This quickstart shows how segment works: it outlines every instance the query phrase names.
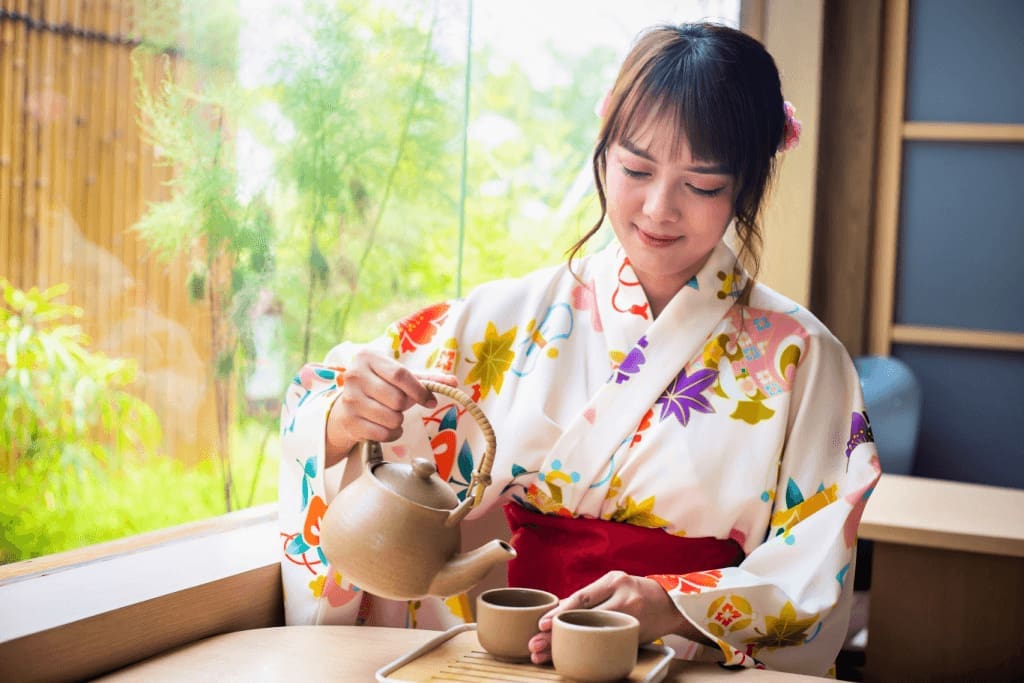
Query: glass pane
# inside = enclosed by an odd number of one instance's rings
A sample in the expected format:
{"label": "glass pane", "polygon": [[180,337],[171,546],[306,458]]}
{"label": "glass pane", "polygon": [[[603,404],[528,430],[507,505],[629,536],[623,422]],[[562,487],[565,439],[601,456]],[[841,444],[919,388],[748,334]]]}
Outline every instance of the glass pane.
{"label": "glass pane", "polygon": [[1024,447],[1019,435],[1020,426],[1024,421],[1024,402],[1020,401],[1019,388],[1024,381],[1024,355],[1017,353],[895,345],[892,354],[910,365],[920,382],[923,396],[922,416],[913,473],[920,476],[1001,486],[1024,488]]}
{"label": "glass pane", "polygon": [[[46,3],[47,23],[84,29],[58,33],[37,22],[5,20],[0,67],[0,277],[7,281],[0,328],[3,480],[0,484],[0,564],[276,500],[277,413],[285,385],[304,360],[321,358],[337,340],[375,337],[393,319],[462,288],[555,262],[595,217],[588,156],[598,121],[593,113],[632,37],[646,25],[711,17],[738,24],[739,0],[473,3],[471,62],[467,65],[469,3],[464,0],[117,0],[107,3]],[[462,172],[464,130],[467,134],[466,173]],[[470,67],[470,97],[465,99],[466,66]]]}
{"label": "glass pane", "polygon": [[1020,178],[1024,177],[1024,147],[916,142],[905,145],[903,176],[901,227],[897,275],[895,319],[898,323],[1024,332],[1024,318],[1017,284],[1021,276],[1020,254],[1024,253],[1024,230],[1019,229]]}
{"label": "glass pane", "polygon": [[1024,26],[1024,4],[1016,0],[924,0],[912,4],[909,34],[907,100],[907,119],[917,121],[1024,123],[1024,88],[1019,87],[1024,69],[1024,43],[1021,39],[1021,31]]}

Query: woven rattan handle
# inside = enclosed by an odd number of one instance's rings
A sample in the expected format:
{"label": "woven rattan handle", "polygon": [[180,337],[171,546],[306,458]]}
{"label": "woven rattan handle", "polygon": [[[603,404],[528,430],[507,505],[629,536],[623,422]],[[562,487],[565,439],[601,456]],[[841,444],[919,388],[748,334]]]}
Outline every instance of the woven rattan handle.
{"label": "woven rattan handle", "polygon": [[468,489],[474,498],[473,503],[474,508],[482,499],[484,490],[491,482],[490,474],[496,448],[496,440],[492,426],[478,405],[466,394],[460,390],[447,385],[428,380],[421,380],[422,384],[432,392],[449,397],[464,407],[477,423],[485,440],[485,451],[476,470],[471,477]]}

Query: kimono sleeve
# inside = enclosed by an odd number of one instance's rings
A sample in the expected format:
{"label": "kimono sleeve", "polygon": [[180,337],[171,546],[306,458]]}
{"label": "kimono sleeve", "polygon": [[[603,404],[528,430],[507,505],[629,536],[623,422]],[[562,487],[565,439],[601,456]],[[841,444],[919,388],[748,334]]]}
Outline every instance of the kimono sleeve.
{"label": "kimono sleeve", "polygon": [[791,408],[767,537],[739,566],[691,574],[655,576],[690,622],[714,641],[725,655],[725,665],[776,669],[823,676],[833,672],[835,658],[845,639],[852,601],[857,529],[863,508],[880,475],[880,466],[868,423],[857,373],[846,351],[835,338],[826,332],[813,336],[794,383]]}
{"label": "kimono sleeve", "polygon": [[[384,335],[365,345],[344,343],[332,349],[322,363],[309,363],[302,367],[288,387],[282,408],[280,428],[281,458],[279,477],[279,518],[282,549],[282,575],[287,623],[357,623],[367,616],[358,614],[362,603],[359,591],[346,584],[337,572],[331,571],[319,543],[320,522],[337,488],[342,473],[325,474],[325,442],[327,417],[333,404],[344,390],[343,381],[345,366],[360,348],[371,348],[393,357],[413,369],[436,368],[446,370],[444,350],[436,347],[437,340],[449,338],[444,332],[460,302],[445,302],[424,309],[391,325]],[[340,470],[344,463],[330,468]]]}

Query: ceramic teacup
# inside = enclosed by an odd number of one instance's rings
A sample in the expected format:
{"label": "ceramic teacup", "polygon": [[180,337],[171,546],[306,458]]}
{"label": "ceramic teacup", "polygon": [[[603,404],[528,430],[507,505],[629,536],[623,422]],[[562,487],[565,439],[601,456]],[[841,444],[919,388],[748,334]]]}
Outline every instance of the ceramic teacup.
{"label": "ceramic teacup", "polygon": [[628,677],[636,666],[639,644],[639,622],[634,616],[618,612],[596,609],[575,609],[556,614],[552,626],[552,657],[555,669],[562,676],[581,681],[617,681]]}
{"label": "ceramic teacup", "polygon": [[529,641],[539,630],[538,624],[540,617],[555,607],[558,602],[557,596],[549,592],[526,588],[496,588],[483,592],[478,596],[476,605],[477,635],[481,646],[496,659],[507,661],[526,661],[530,660]]}

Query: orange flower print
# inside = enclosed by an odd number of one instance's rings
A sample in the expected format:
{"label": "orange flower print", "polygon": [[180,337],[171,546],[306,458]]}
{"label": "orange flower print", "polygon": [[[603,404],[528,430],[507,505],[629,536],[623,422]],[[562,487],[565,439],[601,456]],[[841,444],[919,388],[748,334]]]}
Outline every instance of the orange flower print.
{"label": "orange flower print", "polygon": [[439,344],[430,355],[425,366],[429,368],[434,368],[450,374],[455,374],[459,356],[457,342],[456,338],[450,338],[442,344]]}
{"label": "orange flower print", "polygon": [[423,309],[397,322],[390,334],[392,338],[392,349],[396,359],[402,353],[412,352],[431,341],[439,328],[444,322],[451,304],[441,303]]}
{"label": "orange flower print", "polygon": [[327,506],[324,500],[318,495],[314,495],[311,499],[303,527],[303,539],[309,546],[314,547],[319,545],[320,537],[320,527],[323,516],[327,510]]}
{"label": "orange flower print", "polygon": [[715,615],[715,620],[724,626],[729,626],[734,621],[742,616],[741,612],[735,609],[732,604],[727,602],[719,609]]}
{"label": "orange flower print", "polygon": [[707,589],[716,588],[722,577],[722,570],[708,570],[710,571],[694,572],[682,575],[675,574],[653,575],[647,577],[655,580],[667,591],[678,590],[685,594],[695,594]]}
{"label": "orange flower print", "polygon": [[642,438],[642,432],[650,427],[653,415],[653,408],[649,408],[643,417],[631,441],[630,446],[631,447],[641,442]]}
{"label": "orange flower print", "polygon": [[727,631],[734,632],[746,628],[752,623],[752,606],[746,599],[741,596],[733,594],[719,597],[710,604],[707,611],[707,616],[712,619],[707,625],[707,630],[717,637],[722,637]]}

